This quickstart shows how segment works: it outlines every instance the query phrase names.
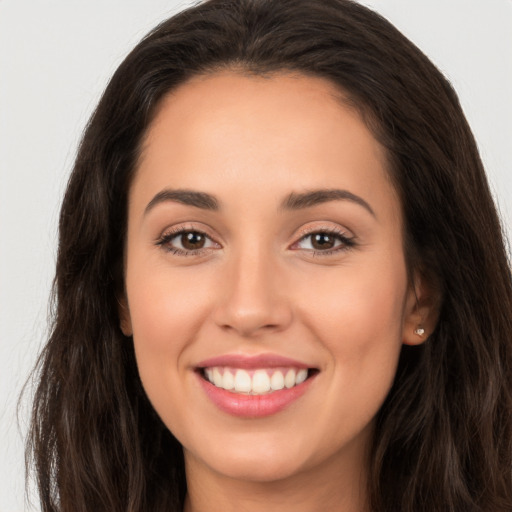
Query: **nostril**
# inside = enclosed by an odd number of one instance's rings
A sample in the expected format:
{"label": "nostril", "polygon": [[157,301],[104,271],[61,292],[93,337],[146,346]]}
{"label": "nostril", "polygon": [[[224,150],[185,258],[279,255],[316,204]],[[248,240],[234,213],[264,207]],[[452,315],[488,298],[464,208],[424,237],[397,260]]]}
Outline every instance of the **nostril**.
{"label": "nostril", "polygon": [[264,323],[255,318],[235,318],[232,322],[220,324],[221,329],[227,332],[235,332],[244,337],[250,337],[265,332],[281,330],[284,327],[277,323]]}

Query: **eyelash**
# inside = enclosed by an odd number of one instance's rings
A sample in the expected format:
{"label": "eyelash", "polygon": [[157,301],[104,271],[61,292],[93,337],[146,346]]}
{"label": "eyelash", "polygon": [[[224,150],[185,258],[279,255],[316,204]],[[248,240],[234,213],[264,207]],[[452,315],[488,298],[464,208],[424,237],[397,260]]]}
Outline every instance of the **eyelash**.
{"label": "eyelash", "polygon": [[156,245],[160,246],[165,251],[180,256],[200,256],[207,252],[210,248],[202,248],[195,250],[185,250],[170,246],[170,242],[177,237],[186,233],[197,233],[203,236],[208,240],[213,241],[206,233],[198,229],[182,227],[183,228],[175,228],[165,233],[157,240]]}
{"label": "eyelash", "polygon": [[338,253],[344,252],[356,246],[355,237],[349,237],[343,230],[335,228],[313,228],[304,231],[300,236],[300,238],[292,245],[296,245],[303,240],[316,234],[323,234],[335,237],[336,239],[342,243],[338,246],[331,249],[321,250],[308,250],[312,256],[327,256]]}
{"label": "eyelash", "polygon": [[[354,237],[349,237],[342,230],[332,228],[328,229],[314,229],[303,232],[300,237],[293,245],[297,244],[308,237],[317,234],[323,234],[336,237],[341,243],[340,245],[331,249],[321,250],[306,250],[314,256],[328,256],[337,253],[343,252],[353,248],[356,244]],[[201,256],[212,248],[202,248],[195,250],[185,250],[170,246],[171,241],[177,237],[186,233],[196,233],[201,235],[212,242],[212,238],[202,231],[192,228],[177,228],[169,231],[164,234],[156,241],[156,245],[160,247],[167,252],[180,256]]]}

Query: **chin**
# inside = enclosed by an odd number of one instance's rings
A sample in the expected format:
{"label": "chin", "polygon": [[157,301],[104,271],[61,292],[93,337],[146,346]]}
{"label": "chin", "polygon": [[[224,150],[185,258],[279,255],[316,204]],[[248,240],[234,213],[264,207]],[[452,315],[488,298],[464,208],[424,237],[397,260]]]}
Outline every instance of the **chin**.
{"label": "chin", "polygon": [[204,453],[191,454],[185,448],[185,460],[194,458],[194,462],[209,467],[211,471],[232,479],[256,482],[269,482],[283,480],[307,470],[307,459],[301,448],[294,448],[289,450],[283,449],[283,443],[258,442],[253,438],[251,444],[243,443],[245,447],[241,447],[238,443],[227,449],[225,444],[219,449],[215,448]]}
{"label": "chin", "polygon": [[279,460],[275,457],[262,459],[261,456],[247,457],[247,453],[242,458],[238,457],[234,457],[216,464],[212,469],[218,473],[222,474],[226,477],[238,480],[263,483],[275,482],[285,480],[300,473],[305,469],[301,463],[293,460],[293,456],[286,459],[282,453]]}

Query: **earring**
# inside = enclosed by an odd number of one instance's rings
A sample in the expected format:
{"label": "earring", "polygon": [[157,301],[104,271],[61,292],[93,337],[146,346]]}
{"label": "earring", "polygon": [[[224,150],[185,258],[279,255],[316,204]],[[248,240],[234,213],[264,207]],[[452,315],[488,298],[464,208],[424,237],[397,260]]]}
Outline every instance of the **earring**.
{"label": "earring", "polygon": [[423,336],[425,332],[425,329],[420,325],[414,330],[414,334],[415,334],[419,336]]}

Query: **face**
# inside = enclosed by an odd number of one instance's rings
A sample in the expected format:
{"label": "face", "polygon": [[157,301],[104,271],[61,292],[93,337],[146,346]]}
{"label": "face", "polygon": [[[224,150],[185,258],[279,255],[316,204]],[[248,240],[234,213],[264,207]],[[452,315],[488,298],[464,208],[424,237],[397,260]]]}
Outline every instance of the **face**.
{"label": "face", "polygon": [[371,436],[373,420],[392,384],[402,343],[420,342],[413,332],[419,321],[415,293],[408,284],[403,248],[401,211],[398,198],[388,177],[384,152],[355,111],[344,105],[336,88],[324,79],[282,74],[264,78],[226,72],[192,79],[167,96],[148,131],[140,161],[130,192],[125,268],[126,302],[121,316],[123,332],[133,335],[138,367],[145,390],[158,415],[183,445],[187,467],[259,482],[281,479],[330,467],[351,468],[362,463]]}

